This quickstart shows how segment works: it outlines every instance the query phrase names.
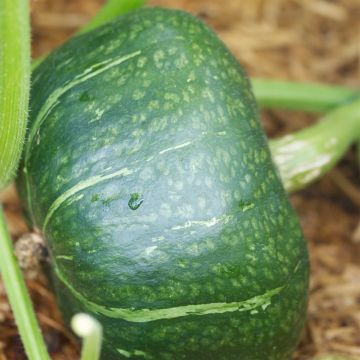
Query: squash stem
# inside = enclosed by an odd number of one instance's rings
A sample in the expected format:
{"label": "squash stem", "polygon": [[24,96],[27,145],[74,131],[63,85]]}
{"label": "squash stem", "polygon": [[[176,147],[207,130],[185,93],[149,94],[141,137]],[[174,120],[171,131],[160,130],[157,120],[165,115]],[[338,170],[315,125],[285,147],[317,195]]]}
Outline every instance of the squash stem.
{"label": "squash stem", "polygon": [[100,323],[95,319],[89,315],[83,313],[79,313],[73,317],[71,322],[71,326],[73,330],[78,336],[83,338],[83,344],[81,354],[81,360],[98,360],[100,356],[101,351],[102,335],[102,327]]}
{"label": "squash stem", "polygon": [[143,6],[146,0],[108,0],[107,2],[90,21],[77,32],[77,35],[82,34],[89,31],[94,29],[115,18],[132,10],[134,10]]}
{"label": "squash stem", "polygon": [[0,205],[0,247],[1,251],[0,268],[3,280],[5,286],[9,301],[11,305],[23,344],[27,355],[30,360],[50,360],[35,315],[31,301],[25,285],[23,277],[13,252],[12,243],[10,236],[7,229],[5,219]]}
{"label": "squash stem", "polygon": [[350,102],[356,98],[360,98],[360,91],[346,87],[313,83],[301,83],[289,81],[280,81],[276,80],[255,78],[252,82],[254,93],[259,106],[267,108],[277,109],[280,108],[291,110],[295,110],[320,113],[328,111],[330,109]]}
{"label": "squash stem", "polygon": [[20,156],[25,135],[28,109],[30,82],[30,34],[29,5],[27,0],[1,0],[0,3],[0,190],[6,186],[12,179],[15,174]]}
{"label": "squash stem", "polygon": [[333,167],[342,156],[352,143],[360,139],[360,99],[331,111],[315,124],[298,132],[276,139],[270,141],[270,148],[275,162],[278,168],[285,187],[287,191],[292,192],[304,188],[305,186],[319,178]]}

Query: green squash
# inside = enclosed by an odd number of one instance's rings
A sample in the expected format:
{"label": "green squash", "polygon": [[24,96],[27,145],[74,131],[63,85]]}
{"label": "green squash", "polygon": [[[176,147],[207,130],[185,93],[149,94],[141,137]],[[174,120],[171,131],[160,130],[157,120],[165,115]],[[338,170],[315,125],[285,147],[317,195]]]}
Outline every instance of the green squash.
{"label": "green squash", "polygon": [[67,322],[75,312],[86,312],[96,317],[104,326],[103,359],[196,359],[257,360],[288,359],[297,344],[306,314],[308,279],[308,260],[306,247],[297,218],[289,202],[271,158],[248,78],[235,58],[211,30],[192,16],[179,11],[152,8],[136,11],[85,35],[75,37],[50,55],[34,73],[31,98],[31,119],[19,186],[34,224],[42,230],[49,246],[53,270],[52,279],[60,307]]}

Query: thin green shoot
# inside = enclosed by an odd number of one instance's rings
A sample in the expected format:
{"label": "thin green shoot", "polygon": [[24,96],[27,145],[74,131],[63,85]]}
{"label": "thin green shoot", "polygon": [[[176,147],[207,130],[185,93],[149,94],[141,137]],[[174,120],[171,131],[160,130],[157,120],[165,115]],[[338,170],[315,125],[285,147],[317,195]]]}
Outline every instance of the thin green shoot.
{"label": "thin green shoot", "polygon": [[347,104],[357,98],[360,98],[360,89],[357,90],[347,87],[335,85],[329,85],[314,83],[303,83],[288,81],[284,81],[255,78],[251,80],[255,96],[260,107],[266,108],[296,110],[307,112],[323,113],[335,107]]}
{"label": "thin green shoot", "polygon": [[71,322],[71,326],[73,330],[79,337],[83,338],[83,342],[81,356],[81,360],[97,360],[100,358],[102,338],[102,326],[96,319],[89,315],[84,313],[79,313],[72,318]]}
{"label": "thin green shoot", "polygon": [[105,23],[110,21],[119,16],[136,9],[141,7],[145,4],[145,0],[108,0],[107,2],[89,22],[79,30],[76,34],[82,34],[92,30],[104,24]]}
{"label": "thin green shoot", "polygon": [[0,268],[2,277],[8,297],[25,350],[29,360],[50,360],[49,356],[38,325],[30,298],[21,272],[13,252],[12,242],[8,231],[2,209],[0,205],[0,247],[1,251]]}

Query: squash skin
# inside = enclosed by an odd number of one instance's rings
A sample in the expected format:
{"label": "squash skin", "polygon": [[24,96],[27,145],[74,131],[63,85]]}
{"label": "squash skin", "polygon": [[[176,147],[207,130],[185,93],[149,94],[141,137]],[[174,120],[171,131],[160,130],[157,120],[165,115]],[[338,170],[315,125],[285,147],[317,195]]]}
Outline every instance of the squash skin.
{"label": "squash skin", "polygon": [[213,359],[280,360],[288,358],[296,345],[305,319],[308,282],[308,260],[306,246],[297,220],[272,161],[249,82],[241,66],[211,30],[190,15],[179,11],[152,8],[136,11],[87,34],[74,38],[50,55],[33,74],[30,128],[19,186],[33,223],[43,231],[49,245],[53,268],[52,279],[60,307],[67,322],[74,313],[84,311],[96,316],[104,326],[103,359]]}

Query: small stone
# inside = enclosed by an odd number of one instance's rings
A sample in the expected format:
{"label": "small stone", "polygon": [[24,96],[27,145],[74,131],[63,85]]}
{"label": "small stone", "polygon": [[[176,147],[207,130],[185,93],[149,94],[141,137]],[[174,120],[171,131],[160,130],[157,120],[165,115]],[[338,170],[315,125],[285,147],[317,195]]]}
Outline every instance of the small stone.
{"label": "small stone", "polygon": [[29,279],[34,279],[37,277],[40,270],[41,263],[47,260],[48,256],[48,253],[46,245],[43,239],[39,234],[33,233],[28,233],[23,235],[16,241],[15,246],[15,254],[18,260],[19,264],[21,268],[24,272],[25,277]]}

